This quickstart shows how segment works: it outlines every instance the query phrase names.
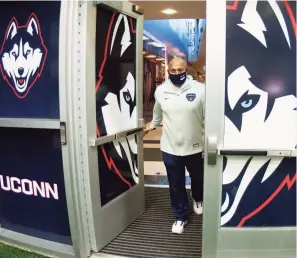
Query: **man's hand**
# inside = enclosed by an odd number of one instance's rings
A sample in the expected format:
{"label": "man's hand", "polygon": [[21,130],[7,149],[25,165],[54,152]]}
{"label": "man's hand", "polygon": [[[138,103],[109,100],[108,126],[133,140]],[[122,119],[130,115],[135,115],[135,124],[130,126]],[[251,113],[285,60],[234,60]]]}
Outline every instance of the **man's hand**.
{"label": "man's hand", "polygon": [[152,129],[144,129],[143,133],[144,131],[144,135],[148,134],[151,130],[152,132]]}
{"label": "man's hand", "polygon": [[146,123],[146,127],[143,132],[144,132],[144,136],[149,133],[149,132],[155,130],[150,127],[150,123],[148,123],[147,125]]}

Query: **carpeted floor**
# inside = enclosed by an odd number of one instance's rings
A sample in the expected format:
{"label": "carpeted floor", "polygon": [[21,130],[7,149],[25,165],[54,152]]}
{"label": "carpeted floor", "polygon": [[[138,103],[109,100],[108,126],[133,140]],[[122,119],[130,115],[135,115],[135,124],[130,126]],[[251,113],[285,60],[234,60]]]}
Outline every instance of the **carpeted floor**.
{"label": "carpeted floor", "polygon": [[189,208],[190,214],[188,224],[185,229],[185,233],[181,235],[171,234],[171,228],[174,218],[170,208],[169,189],[167,188],[150,188],[146,188],[146,210],[144,214],[116,238],[101,251],[101,253],[117,255],[121,255],[127,257],[148,258],[152,257],[163,258],[173,258],[178,257],[185,258],[189,257],[194,258],[201,258],[202,240],[202,216],[198,216],[193,212],[191,199],[189,202]]}

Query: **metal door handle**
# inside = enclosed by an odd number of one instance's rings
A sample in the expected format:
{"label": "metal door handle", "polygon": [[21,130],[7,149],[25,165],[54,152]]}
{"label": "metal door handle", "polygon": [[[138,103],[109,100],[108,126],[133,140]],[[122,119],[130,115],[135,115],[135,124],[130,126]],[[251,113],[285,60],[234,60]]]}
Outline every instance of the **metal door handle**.
{"label": "metal door handle", "polygon": [[217,157],[218,155],[223,156],[257,156],[278,157],[297,157],[297,149],[287,150],[273,150],[265,149],[267,150],[261,149],[234,149],[222,148],[218,148],[217,141],[217,137],[215,136],[211,136],[207,138],[207,149],[208,165],[216,165],[217,161]]}
{"label": "metal door handle", "polygon": [[246,149],[219,149],[218,151],[218,155],[222,155],[227,156],[225,155],[238,156],[260,156],[279,157],[297,157],[297,149],[289,150],[266,150]]}
{"label": "metal door handle", "polygon": [[92,139],[89,141],[89,145],[93,147],[95,147],[101,145],[105,143],[111,142],[127,136],[139,133],[143,131],[143,126],[142,126],[140,127],[139,127],[129,130],[115,134],[106,136],[104,136],[101,138]]}
{"label": "metal door handle", "polygon": [[143,127],[139,127],[137,128],[123,132],[116,134],[115,135],[115,140],[117,140],[121,138],[126,137],[130,135],[132,135],[140,132],[143,131]]}
{"label": "metal door handle", "polygon": [[215,136],[211,136],[207,138],[207,147],[208,145],[207,151],[207,155],[208,165],[216,165],[217,161],[217,137]]}

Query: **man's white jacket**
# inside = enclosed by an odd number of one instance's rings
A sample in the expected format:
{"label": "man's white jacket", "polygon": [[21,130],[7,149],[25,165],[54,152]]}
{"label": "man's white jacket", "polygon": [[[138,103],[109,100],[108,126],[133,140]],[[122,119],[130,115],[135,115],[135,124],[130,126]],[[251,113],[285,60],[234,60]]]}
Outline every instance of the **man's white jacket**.
{"label": "man's white jacket", "polygon": [[201,152],[204,144],[203,133],[203,126],[205,107],[205,85],[193,80],[191,76],[187,76],[185,83],[181,87],[177,87],[172,84],[170,80],[166,80],[162,85],[158,86],[155,92],[155,103],[153,111],[153,119],[151,123],[151,128],[157,128],[163,120],[163,127],[161,141],[161,151],[178,156],[183,156],[195,154]]}

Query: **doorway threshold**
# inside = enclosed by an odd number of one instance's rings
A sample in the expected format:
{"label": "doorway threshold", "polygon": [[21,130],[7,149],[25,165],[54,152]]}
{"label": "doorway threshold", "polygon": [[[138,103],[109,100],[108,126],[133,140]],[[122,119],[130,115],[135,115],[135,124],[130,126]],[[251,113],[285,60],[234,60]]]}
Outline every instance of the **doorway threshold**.
{"label": "doorway threshold", "polygon": [[111,258],[131,258],[126,256],[113,255],[102,253],[95,253],[93,254],[88,258],[104,258],[102,257]]}
{"label": "doorway threshold", "polygon": [[169,188],[151,187],[146,187],[145,192],[146,208],[144,214],[126,229],[110,243],[99,253],[91,257],[127,257],[148,258],[152,257],[165,258],[173,257],[192,258],[197,258],[201,257],[202,243],[202,217],[195,214],[192,207],[192,201],[189,196],[189,217],[188,224],[185,228],[185,232],[181,235],[171,234],[171,228],[175,219],[170,208]]}

